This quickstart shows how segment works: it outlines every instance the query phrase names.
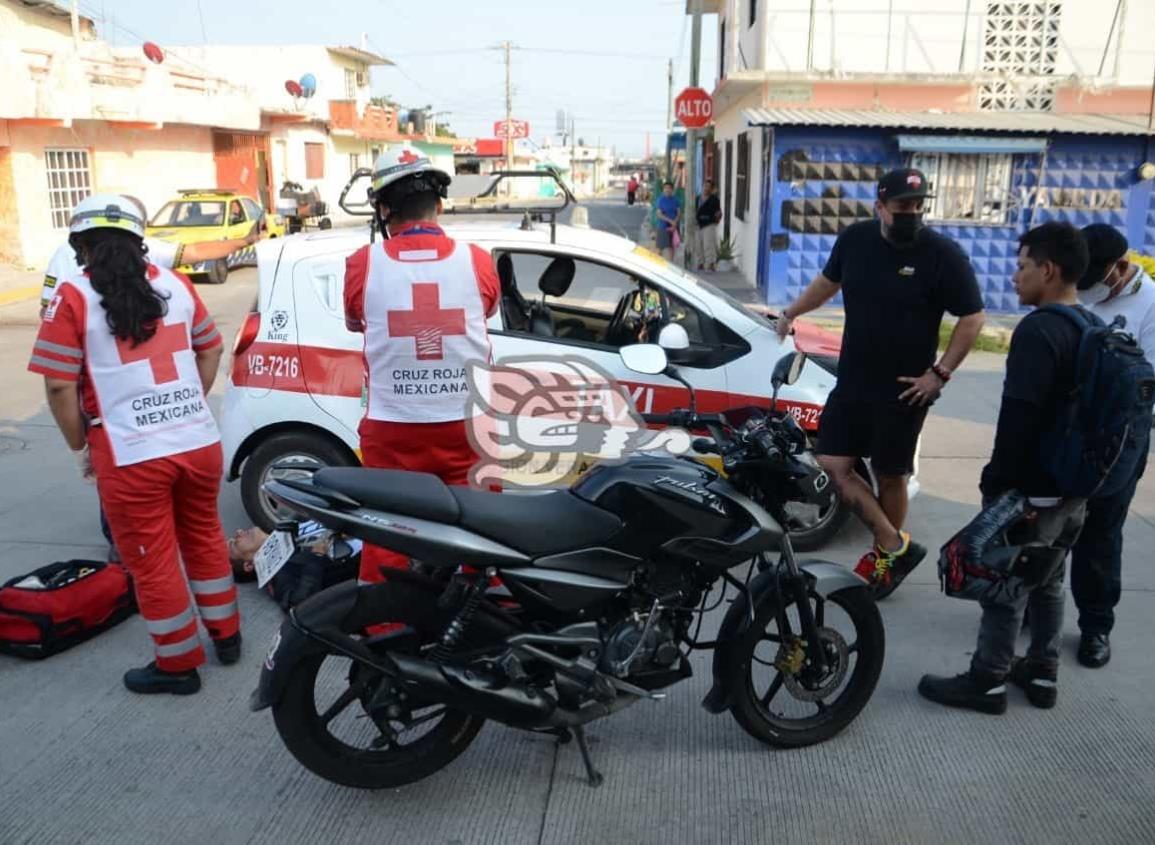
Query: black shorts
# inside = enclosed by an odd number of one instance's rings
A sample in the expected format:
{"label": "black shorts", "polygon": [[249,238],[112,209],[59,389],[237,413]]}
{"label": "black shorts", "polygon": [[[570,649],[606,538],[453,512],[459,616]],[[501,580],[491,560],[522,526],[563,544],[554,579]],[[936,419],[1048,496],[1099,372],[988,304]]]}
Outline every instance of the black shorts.
{"label": "black shorts", "polygon": [[873,470],[877,475],[892,476],[908,475],[913,472],[916,447],[928,409],[924,407],[912,407],[896,401],[843,398],[835,391],[830,396],[822,412],[819,429],[817,453],[821,455],[870,458]]}

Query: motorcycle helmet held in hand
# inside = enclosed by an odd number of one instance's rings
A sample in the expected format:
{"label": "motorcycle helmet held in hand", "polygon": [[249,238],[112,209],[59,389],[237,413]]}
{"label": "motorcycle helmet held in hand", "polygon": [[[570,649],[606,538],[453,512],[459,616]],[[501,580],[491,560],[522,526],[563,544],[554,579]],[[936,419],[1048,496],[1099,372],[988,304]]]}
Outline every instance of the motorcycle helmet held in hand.
{"label": "motorcycle helmet held in hand", "polygon": [[941,548],[939,562],[940,585],[948,596],[973,600],[1012,601],[1048,579],[1056,566],[1061,566],[1073,537],[1067,537],[1070,522],[1076,534],[1082,519],[1072,522],[1066,513],[1082,507],[1076,502],[1066,503],[1051,509],[1045,520],[1022,492],[1011,490],[997,497]]}

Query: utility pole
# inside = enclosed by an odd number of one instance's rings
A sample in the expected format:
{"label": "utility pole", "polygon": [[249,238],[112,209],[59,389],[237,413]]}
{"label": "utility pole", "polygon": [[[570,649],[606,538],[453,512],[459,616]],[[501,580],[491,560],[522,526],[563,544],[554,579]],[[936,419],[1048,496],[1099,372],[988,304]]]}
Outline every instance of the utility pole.
{"label": "utility pole", "polygon": [[576,131],[574,118],[572,112],[570,112],[570,134],[571,156],[571,181],[573,190],[577,191],[577,182],[576,143]]}
{"label": "utility pole", "polygon": [[[686,137],[686,158],[685,217],[685,241],[683,257],[685,268],[692,268],[694,261],[693,255],[697,247],[696,195],[696,159],[697,129],[687,128]],[[701,0],[691,0],[693,18],[692,25],[690,79],[690,87],[699,86],[699,73],[701,42]]]}
{"label": "utility pole", "polygon": [[673,63],[671,58],[668,63],[668,81],[667,114],[666,129],[667,127],[666,143],[665,178],[672,181],[672,167],[670,141],[670,137],[672,133],[673,125],[672,105],[673,101]]}
{"label": "utility pole", "polygon": [[80,45],[80,32],[79,15],[78,0],[72,0],[70,12],[71,30],[74,43],[74,50],[79,53]]}
{"label": "utility pole", "polygon": [[[512,110],[512,94],[510,54],[512,45],[508,40],[501,44],[504,51],[505,69],[505,84],[506,118],[505,128],[506,170],[513,170]],[[510,187],[507,179],[506,181],[507,192]]]}

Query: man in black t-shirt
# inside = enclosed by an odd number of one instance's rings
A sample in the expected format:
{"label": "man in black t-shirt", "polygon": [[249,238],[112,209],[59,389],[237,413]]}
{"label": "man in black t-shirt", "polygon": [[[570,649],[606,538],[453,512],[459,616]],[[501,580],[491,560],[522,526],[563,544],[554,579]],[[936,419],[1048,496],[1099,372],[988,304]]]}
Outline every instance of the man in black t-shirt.
{"label": "man in black t-shirt", "polygon": [[[917,443],[928,408],[972,348],[984,321],[982,298],[969,259],[952,239],[924,227],[921,214],[928,195],[926,178],[919,170],[901,169],[886,174],[878,184],[877,219],[853,224],[840,233],[825,267],[796,301],[783,310],[777,325],[779,337],[785,338],[794,319],[819,307],[841,291],[846,316],[836,387],[828,399],[821,416],[818,448],[819,460],[845,501],[874,534],[874,548],[861,559],[855,570],[872,584],[878,598],[890,594],[927,553],[902,530],[908,508],[907,487]],[[935,364],[940,324],[946,311],[959,318],[943,357]],[[878,498],[854,468],[861,458],[869,458],[878,483]]]}
{"label": "man in black t-shirt", "polygon": [[[1057,673],[1064,604],[1064,560],[1082,525],[1085,501],[1059,498],[1057,484],[1044,467],[1039,444],[1074,385],[1081,330],[1060,314],[1037,310],[1023,318],[1012,336],[992,458],[981,474],[980,490],[985,504],[1008,489],[1028,495],[1033,514],[1026,524],[1029,536],[1014,538],[1012,543],[1041,542],[1054,551],[1048,571],[1040,575],[1039,583],[1019,598],[980,602],[983,610],[977,645],[968,672],[955,677],[925,675],[918,691],[933,702],[998,714],[1006,710],[1006,680],[1022,687],[1033,705],[1049,709],[1057,701]],[[1050,222],[1031,230],[1020,239],[1020,255],[1014,280],[1021,304],[1035,307],[1055,303],[1077,305],[1076,286],[1088,266],[1088,249],[1079,231],[1068,223]],[[1015,658],[1014,649],[1024,613],[1029,607],[1031,642],[1026,658]]]}

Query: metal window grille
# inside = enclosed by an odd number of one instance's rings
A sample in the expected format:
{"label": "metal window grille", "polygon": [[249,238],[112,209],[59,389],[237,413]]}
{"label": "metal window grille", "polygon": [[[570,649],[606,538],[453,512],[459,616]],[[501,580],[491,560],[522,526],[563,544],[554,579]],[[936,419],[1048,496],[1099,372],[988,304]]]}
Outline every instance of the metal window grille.
{"label": "metal window grille", "polygon": [[356,153],[349,154],[349,168],[350,176],[352,176],[360,166],[360,154]]}
{"label": "metal window grille", "polygon": [[78,203],[92,193],[92,183],[88,151],[81,149],[46,149],[45,154],[50,206],[53,227],[57,229],[67,228],[70,220],[72,211]]}
{"label": "metal window grille", "polygon": [[945,222],[1005,225],[1011,222],[1011,215],[1017,204],[1012,188],[1013,156],[1008,154],[935,154],[915,153],[910,156],[909,166],[922,170],[926,175],[933,198],[927,201],[926,219]]}
{"label": "metal window grille", "polygon": [[357,95],[357,75],[356,71],[347,68],[345,71],[345,87],[346,99],[351,100],[355,100]]}

